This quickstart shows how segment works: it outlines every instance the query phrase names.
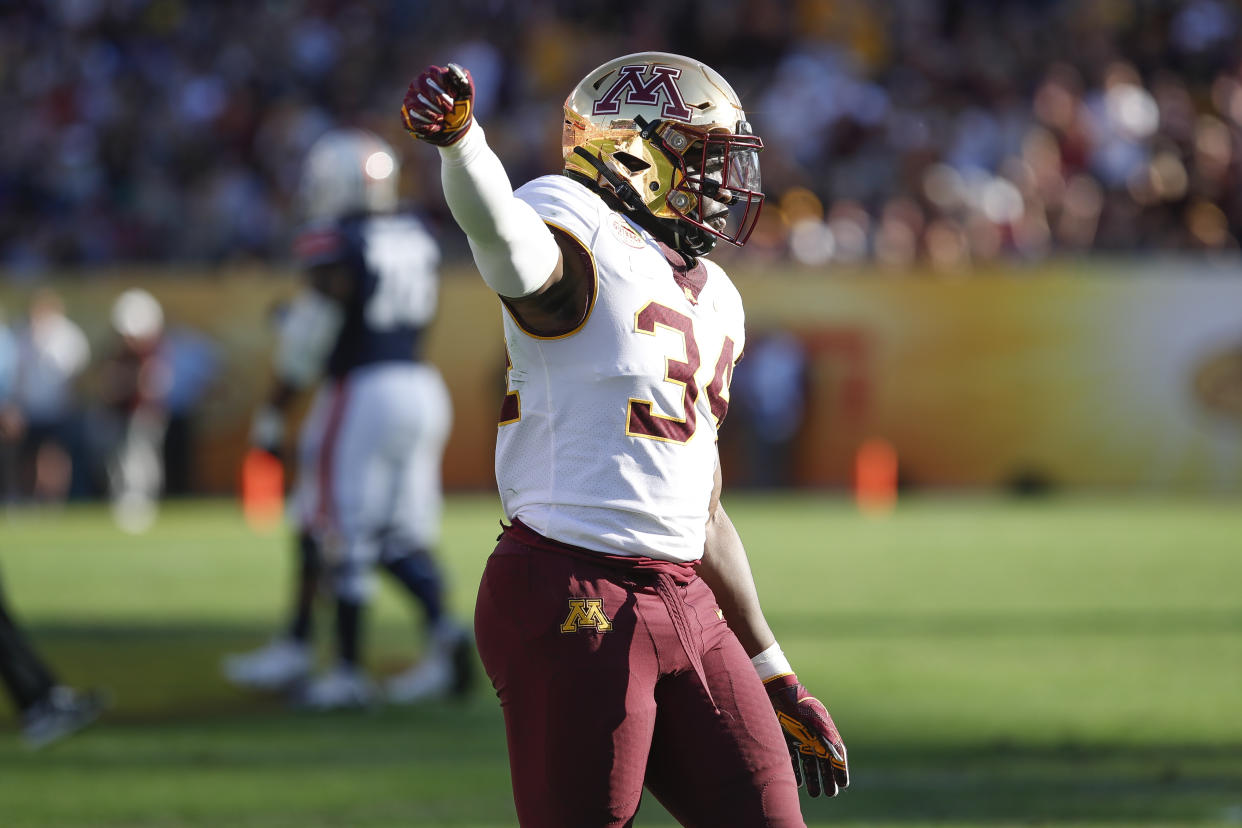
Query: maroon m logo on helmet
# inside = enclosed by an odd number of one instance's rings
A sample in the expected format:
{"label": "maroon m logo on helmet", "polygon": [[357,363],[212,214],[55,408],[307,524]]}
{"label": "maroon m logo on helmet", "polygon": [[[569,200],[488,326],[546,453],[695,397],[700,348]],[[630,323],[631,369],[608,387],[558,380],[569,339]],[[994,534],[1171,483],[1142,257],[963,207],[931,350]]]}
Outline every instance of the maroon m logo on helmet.
{"label": "maroon m logo on helmet", "polygon": [[[640,64],[621,67],[616,80],[603,96],[594,102],[592,115],[619,114],[622,96],[626,94],[629,105],[659,105],[661,92],[665,100],[660,117],[689,123],[692,112],[684,101],[676,81],[681,73],[681,69],[655,64]],[[651,78],[645,81],[642,77],[644,70],[650,70]]]}

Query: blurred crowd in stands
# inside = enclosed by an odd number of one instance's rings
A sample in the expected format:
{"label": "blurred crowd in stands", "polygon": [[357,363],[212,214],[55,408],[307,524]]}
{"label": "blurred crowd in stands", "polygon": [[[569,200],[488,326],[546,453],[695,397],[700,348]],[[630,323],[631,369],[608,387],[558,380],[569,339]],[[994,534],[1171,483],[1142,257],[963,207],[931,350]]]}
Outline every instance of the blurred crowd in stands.
{"label": "blurred crowd in stands", "polygon": [[569,89],[588,69],[617,54],[652,49],[685,53],[707,62],[733,81],[767,146],[762,163],[769,205],[745,255],[817,265],[925,266],[958,273],[980,263],[1030,261],[1083,252],[1234,251],[1242,229],[1242,12],[1225,0],[647,0],[608,5],[567,0],[263,0],[27,0],[0,7],[0,269],[16,280],[63,266],[285,259],[303,150],[324,130],[336,124],[362,124],[383,134],[405,154],[403,190],[415,206],[445,222],[435,157],[403,139],[395,116],[407,81],[426,63],[454,60],[470,68],[478,85],[477,114],[516,182],[559,168],[559,107]]}

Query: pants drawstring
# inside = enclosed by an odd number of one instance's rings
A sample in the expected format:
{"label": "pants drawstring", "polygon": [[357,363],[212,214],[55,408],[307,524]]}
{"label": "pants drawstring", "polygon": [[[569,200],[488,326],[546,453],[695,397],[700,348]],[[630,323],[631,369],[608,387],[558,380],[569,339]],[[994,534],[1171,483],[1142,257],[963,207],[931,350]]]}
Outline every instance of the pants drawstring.
{"label": "pants drawstring", "polygon": [[656,579],[656,589],[668,612],[683,650],[693,667],[714,710],[719,714],[720,711],[714,700],[706,677],[699,647],[693,642],[689,623],[683,610],[683,603],[678,593],[675,581],[671,575],[661,572]]}

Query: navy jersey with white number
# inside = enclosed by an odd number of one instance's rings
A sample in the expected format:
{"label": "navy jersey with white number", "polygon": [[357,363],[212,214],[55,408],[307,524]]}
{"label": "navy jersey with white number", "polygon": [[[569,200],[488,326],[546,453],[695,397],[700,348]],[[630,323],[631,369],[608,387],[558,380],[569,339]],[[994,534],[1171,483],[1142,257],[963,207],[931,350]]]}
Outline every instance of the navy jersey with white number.
{"label": "navy jersey with white number", "polygon": [[295,254],[304,267],[311,269],[331,267],[337,273],[345,273],[352,283],[351,297],[345,306],[345,321],[324,370],[329,376],[340,377],[361,366],[390,361],[420,361],[424,329],[434,317],[437,299],[438,246],[420,221],[410,215],[352,216],[329,224],[307,228],[295,244]]}

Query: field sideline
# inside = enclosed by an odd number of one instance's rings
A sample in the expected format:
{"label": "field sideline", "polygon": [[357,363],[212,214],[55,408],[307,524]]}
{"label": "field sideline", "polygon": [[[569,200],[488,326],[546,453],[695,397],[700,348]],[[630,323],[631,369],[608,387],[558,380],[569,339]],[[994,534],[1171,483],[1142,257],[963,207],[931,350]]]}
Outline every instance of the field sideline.
{"label": "field sideline", "polygon": [[[804,813],[814,826],[1242,825],[1242,507],[1228,498],[1092,497],[1018,501],[975,497],[913,499],[887,519],[866,519],[838,497],[733,495],[725,504],[746,539],[769,619],[804,682],[827,702],[849,745],[854,786],[839,800],[804,800]],[[15,608],[65,679],[110,689],[115,704],[97,728],[35,755],[19,749],[8,705],[0,702],[0,827],[13,828],[408,826],[514,826],[500,709],[488,687],[466,703],[321,716],[294,714],[275,701],[234,692],[218,675],[221,654],[258,645],[273,631],[287,599],[291,554],[284,530],[260,536],[248,530],[231,502],[168,503],[154,531],[135,539],[121,534],[92,505],[0,518],[0,573]],[[469,613],[481,567],[497,533],[499,510],[494,496],[454,496],[448,501],[443,547],[458,610]],[[412,609],[385,583],[369,640],[369,664],[379,674],[406,666],[418,642]],[[638,826],[673,825],[658,803],[645,798]]]}

